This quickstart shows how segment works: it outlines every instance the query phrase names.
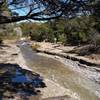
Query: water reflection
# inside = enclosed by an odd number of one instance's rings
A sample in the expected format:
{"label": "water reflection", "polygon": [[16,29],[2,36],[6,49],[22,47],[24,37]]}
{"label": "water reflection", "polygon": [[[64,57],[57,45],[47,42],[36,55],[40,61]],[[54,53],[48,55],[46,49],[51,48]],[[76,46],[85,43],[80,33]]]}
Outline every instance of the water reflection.
{"label": "water reflection", "polygon": [[41,92],[35,88],[44,88],[46,86],[45,83],[44,83],[42,78],[39,74],[31,72],[31,71],[23,69],[18,65],[16,64],[2,64],[4,63],[0,64],[0,100],[1,100],[5,98],[7,98],[7,100],[15,98],[18,96],[19,98],[23,98],[20,100],[25,100],[26,97],[27,99],[28,100],[29,96],[37,95]]}

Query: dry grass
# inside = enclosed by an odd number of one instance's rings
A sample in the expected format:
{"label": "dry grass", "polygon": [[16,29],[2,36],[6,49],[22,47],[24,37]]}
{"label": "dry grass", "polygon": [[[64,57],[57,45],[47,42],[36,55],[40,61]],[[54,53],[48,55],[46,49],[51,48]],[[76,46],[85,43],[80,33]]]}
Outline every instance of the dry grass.
{"label": "dry grass", "polygon": [[35,43],[36,44],[32,44],[32,49],[34,50],[38,50],[36,49],[40,48],[40,45]]}

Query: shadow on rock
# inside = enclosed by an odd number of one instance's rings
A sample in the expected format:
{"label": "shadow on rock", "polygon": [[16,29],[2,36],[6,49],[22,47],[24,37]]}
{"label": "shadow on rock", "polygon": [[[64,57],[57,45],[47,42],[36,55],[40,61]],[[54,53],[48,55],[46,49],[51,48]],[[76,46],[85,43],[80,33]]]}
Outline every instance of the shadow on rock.
{"label": "shadow on rock", "polygon": [[[31,96],[34,96],[39,95],[41,91],[36,89],[41,88],[47,87],[46,86],[44,82],[43,83],[43,78],[38,74],[28,70],[24,69],[23,69],[17,64],[12,64],[8,63],[8,64],[1,63],[0,66],[0,100],[2,100],[4,98],[8,98],[8,100],[12,98],[16,98],[17,97],[22,98],[19,100],[29,100],[30,95]],[[25,99],[26,98],[28,99]]]}

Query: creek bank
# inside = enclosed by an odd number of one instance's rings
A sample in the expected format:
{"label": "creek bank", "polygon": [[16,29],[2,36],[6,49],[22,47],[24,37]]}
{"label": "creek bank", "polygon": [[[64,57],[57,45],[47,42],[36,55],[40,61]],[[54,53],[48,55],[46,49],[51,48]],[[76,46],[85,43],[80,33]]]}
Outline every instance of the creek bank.
{"label": "creek bank", "polygon": [[[70,51],[75,47],[61,47],[57,44],[53,45],[55,44],[47,43],[43,43],[45,42],[40,43],[36,42],[36,43],[34,42],[30,44],[32,45],[33,47],[35,43],[36,44],[40,45],[40,47],[35,49],[35,51],[38,51],[36,52],[41,54],[41,52],[44,56],[44,54],[51,55],[55,58],[60,59],[60,61],[64,62],[66,65],[72,66],[72,68],[81,73],[79,74],[82,74],[83,72],[84,76],[85,76],[97,83],[100,84],[100,62],[99,58],[98,60],[92,60],[83,56],[77,56],[76,54],[66,53],[64,52],[65,50],[69,52]],[[34,51],[34,48],[33,49]],[[64,48],[66,49],[63,49]]]}
{"label": "creek bank", "polygon": [[[58,44],[51,43],[47,42],[31,42],[31,43],[33,50],[37,51],[38,52],[44,53],[57,56],[72,60],[73,61],[77,61],[81,64],[89,66],[93,67],[91,66],[95,66],[95,70],[99,72],[100,72],[100,55],[96,54],[85,56],[78,55],[77,53],[72,53],[70,52],[75,51],[75,47],[78,52],[79,52],[79,48],[81,50],[80,53],[82,51],[81,49],[85,47],[86,50],[86,48],[86,46],[81,47],[71,46],[65,46]],[[83,52],[84,51],[85,51],[84,49]]]}
{"label": "creek bank", "polygon": [[95,70],[99,71],[100,71],[100,70],[99,70],[100,64],[96,63],[95,63],[84,58],[77,57],[71,54],[62,53],[58,53],[54,52],[48,50],[36,49],[37,52],[45,53],[48,54],[58,56],[69,59],[75,61],[79,61],[80,64],[83,64],[89,66],[95,66],[99,68]]}
{"label": "creek bank", "polygon": [[60,52],[58,52],[54,51],[54,52],[48,49],[49,50],[43,50],[42,48],[38,48],[34,50],[37,52],[39,52],[48,54],[58,56],[69,59],[73,61],[79,61],[80,64],[83,64],[89,66],[94,66],[98,67],[97,71],[100,71],[99,69],[100,67],[100,63],[96,63],[91,60],[90,60],[87,58],[76,56],[73,54],[68,54]]}

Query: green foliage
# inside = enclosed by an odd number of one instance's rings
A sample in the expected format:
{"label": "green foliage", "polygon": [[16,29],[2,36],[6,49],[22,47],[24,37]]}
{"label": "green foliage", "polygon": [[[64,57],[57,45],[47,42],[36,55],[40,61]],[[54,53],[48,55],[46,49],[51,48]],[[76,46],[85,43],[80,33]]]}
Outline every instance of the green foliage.
{"label": "green foliage", "polygon": [[66,44],[76,45],[88,43],[91,41],[92,41],[92,37],[95,32],[96,28],[95,27],[96,23],[93,17],[94,16],[88,15],[90,16],[83,16],[72,19],[68,20],[70,19],[65,19],[63,18],[57,19],[42,23],[23,23],[22,22],[21,27],[23,31],[23,35],[27,35],[28,36],[31,31],[31,38],[32,40],[41,41],[45,41],[43,40],[50,42],[54,42],[56,37],[57,41],[57,42],[61,42],[63,44],[68,45]]}
{"label": "green foliage", "polygon": [[99,45],[100,47],[100,38],[97,38],[96,41],[96,45]]}
{"label": "green foliage", "polygon": [[67,23],[65,27],[65,32],[68,39],[67,39],[69,43],[75,45],[80,44],[87,43],[93,38],[90,38],[93,33],[93,30],[95,30],[94,27],[95,23],[92,17],[90,16],[80,16],[82,17],[75,18],[67,21]]}
{"label": "green foliage", "polygon": [[66,43],[67,39],[64,34],[60,34],[62,35],[59,35],[59,37],[58,41],[62,43],[64,46]]}
{"label": "green foliage", "polygon": [[3,0],[4,3],[0,6],[0,11],[7,11],[8,10],[7,1],[8,0]]}
{"label": "green foliage", "polygon": [[11,39],[16,39],[16,33],[15,35],[14,30],[15,24],[3,24],[1,25],[0,26],[0,40]]}

